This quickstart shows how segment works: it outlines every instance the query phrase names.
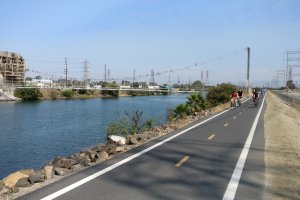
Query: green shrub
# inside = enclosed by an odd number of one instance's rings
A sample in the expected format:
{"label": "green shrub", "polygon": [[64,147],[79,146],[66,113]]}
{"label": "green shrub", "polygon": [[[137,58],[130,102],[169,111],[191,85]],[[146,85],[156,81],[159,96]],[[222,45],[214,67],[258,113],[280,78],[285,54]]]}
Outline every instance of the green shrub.
{"label": "green shrub", "polygon": [[177,119],[177,118],[181,118],[187,116],[191,114],[190,111],[189,106],[188,108],[187,104],[183,103],[185,104],[181,104],[177,105],[173,112],[174,112],[174,113],[173,117]]}
{"label": "green shrub", "polygon": [[153,124],[153,120],[151,119],[144,119],[142,115],[144,113],[140,111],[135,111],[131,113],[125,112],[125,116],[120,116],[118,119],[113,122],[109,123],[106,130],[107,136],[112,135],[120,135],[124,136],[137,134],[146,129],[152,128]]}
{"label": "green shrub", "polygon": [[206,98],[207,101],[210,107],[216,106],[222,103],[226,103],[226,102],[230,101],[230,96],[232,93],[236,88],[237,87],[231,84],[227,84],[223,83],[224,84],[218,85],[219,86],[209,88]]}
{"label": "green shrub", "polygon": [[74,91],[70,90],[64,90],[62,94],[64,95],[62,96],[65,96],[67,98],[71,98],[75,95]]}
{"label": "green shrub", "polygon": [[102,95],[106,96],[119,97],[119,90],[102,90],[101,93]]}
{"label": "green shrub", "polygon": [[128,93],[128,95],[133,96],[137,96],[139,94],[137,93],[139,92],[135,91],[130,90]]}
{"label": "green shrub", "polygon": [[19,98],[20,98],[25,101],[30,100],[38,100],[43,97],[42,93],[41,93],[40,89],[36,88],[16,88],[14,92],[14,96],[18,97]]}
{"label": "green shrub", "polygon": [[120,117],[119,119],[109,124],[108,125],[106,129],[107,136],[112,135],[117,135],[126,136],[132,134],[130,128],[129,129],[129,124],[128,119],[127,119],[124,117]]}
{"label": "green shrub", "polygon": [[51,90],[49,94],[49,97],[54,100],[57,99],[58,93],[59,92],[55,90]]}
{"label": "green shrub", "polygon": [[84,89],[78,89],[77,92],[79,95],[87,95],[88,94],[88,90]]}

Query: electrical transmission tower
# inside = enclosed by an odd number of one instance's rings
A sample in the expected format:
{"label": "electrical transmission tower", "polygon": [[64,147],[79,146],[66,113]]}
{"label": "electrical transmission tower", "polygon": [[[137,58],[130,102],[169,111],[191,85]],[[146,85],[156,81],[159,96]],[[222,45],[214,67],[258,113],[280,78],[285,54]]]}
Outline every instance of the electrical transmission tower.
{"label": "electrical transmission tower", "polygon": [[107,72],[107,81],[110,82],[110,69],[108,67]]}
{"label": "electrical transmission tower", "polygon": [[206,85],[209,85],[209,71],[207,69],[206,74]]}
{"label": "electrical transmission tower", "polygon": [[292,80],[293,82],[296,76],[300,76],[300,51],[287,51],[286,55],[286,65],[287,63],[286,70],[286,78],[285,82]]}
{"label": "electrical transmission tower", "polygon": [[150,77],[150,81],[149,85],[150,85],[154,86],[155,84],[154,74],[154,70],[152,68],[151,70]]}
{"label": "electrical transmission tower", "polygon": [[88,62],[85,58],[84,62],[83,71],[83,78],[84,86],[87,87],[89,83],[88,77],[89,79],[88,74]]}
{"label": "electrical transmission tower", "polygon": [[201,83],[204,84],[204,79],[203,70],[201,70],[200,79],[201,77]]}
{"label": "electrical transmission tower", "polygon": [[104,66],[104,82],[107,82],[107,72],[106,63]]}
{"label": "electrical transmission tower", "polygon": [[135,70],[134,68],[133,75],[133,84],[136,80],[136,77]]}
{"label": "electrical transmission tower", "polygon": [[65,67],[64,71],[65,77],[65,87],[67,87],[68,79],[68,69],[67,62],[67,58],[65,58]]}

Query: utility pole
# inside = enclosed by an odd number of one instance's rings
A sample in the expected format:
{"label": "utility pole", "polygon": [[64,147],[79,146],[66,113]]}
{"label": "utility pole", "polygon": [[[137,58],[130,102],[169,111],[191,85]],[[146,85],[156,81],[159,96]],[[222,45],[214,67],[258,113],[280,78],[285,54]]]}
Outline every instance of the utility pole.
{"label": "utility pole", "polygon": [[65,58],[65,68],[64,72],[65,76],[65,87],[67,87],[68,77],[68,71],[67,62],[67,58]]}
{"label": "utility pole", "polygon": [[249,88],[250,90],[249,86],[250,87],[249,77],[250,65],[250,47],[247,47],[247,89],[248,93],[250,93]]}

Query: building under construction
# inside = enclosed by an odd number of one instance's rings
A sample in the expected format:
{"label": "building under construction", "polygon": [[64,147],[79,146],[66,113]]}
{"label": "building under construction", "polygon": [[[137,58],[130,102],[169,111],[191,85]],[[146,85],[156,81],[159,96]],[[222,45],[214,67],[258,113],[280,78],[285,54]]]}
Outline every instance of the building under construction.
{"label": "building under construction", "polygon": [[25,80],[25,61],[21,55],[20,54],[6,51],[0,51],[0,74],[2,74],[3,78],[3,84],[8,86],[9,85],[23,85]]}

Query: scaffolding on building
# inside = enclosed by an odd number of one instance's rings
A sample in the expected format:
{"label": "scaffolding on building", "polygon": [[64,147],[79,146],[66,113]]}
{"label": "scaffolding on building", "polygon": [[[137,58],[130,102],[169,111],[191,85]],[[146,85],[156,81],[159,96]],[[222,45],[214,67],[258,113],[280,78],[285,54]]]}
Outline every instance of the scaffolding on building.
{"label": "scaffolding on building", "polygon": [[0,51],[0,73],[2,74],[3,78],[3,84],[7,86],[23,85],[25,81],[25,70],[26,70],[24,58],[19,54],[17,53],[5,51]]}

